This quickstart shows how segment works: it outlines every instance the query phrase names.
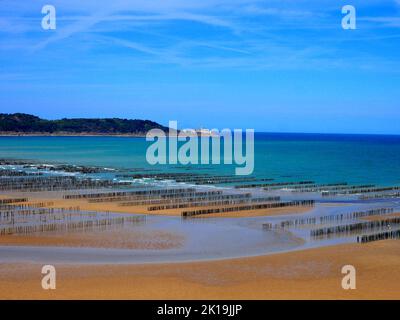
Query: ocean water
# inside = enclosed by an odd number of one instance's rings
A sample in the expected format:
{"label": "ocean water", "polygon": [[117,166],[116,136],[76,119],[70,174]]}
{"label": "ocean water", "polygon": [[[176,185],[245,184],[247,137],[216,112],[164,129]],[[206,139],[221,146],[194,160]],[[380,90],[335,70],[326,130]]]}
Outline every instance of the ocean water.
{"label": "ocean water", "polygon": [[[253,176],[273,179],[277,181],[287,181],[312,180],[318,183],[333,183],[346,182],[353,184],[400,185],[400,136],[374,135],[343,135],[256,133],[254,145],[255,159]],[[234,174],[235,165],[164,165],[150,166],[146,160],[146,150],[151,143],[142,138],[120,137],[0,137],[0,158],[25,159],[36,160],[40,162],[52,162],[128,169],[143,168],[163,171],[209,173],[214,175],[225,174]]]}

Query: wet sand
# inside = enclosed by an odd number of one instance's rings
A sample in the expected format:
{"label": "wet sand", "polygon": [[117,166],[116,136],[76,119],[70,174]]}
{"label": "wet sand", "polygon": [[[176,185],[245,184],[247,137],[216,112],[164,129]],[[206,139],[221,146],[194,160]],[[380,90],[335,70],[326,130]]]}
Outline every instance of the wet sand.
{"label": "wet sand", "polygon": [[6,235],[0,236],[0,246],[53,246],[60,247],[93,248],[139,249],[154,250],[163,250],[167,249],[178,248],[182,246],[185,240],[184,236],[175,232],[159,231],[153,230],[129,232],[121,229],[122,230],[113,230],[97,232],[83,232],[61,233],[50,232],[48,233],[33,233],[29,235]]}
{"label": "wet sand", "polygon": [[[350,244],[256,257],[204,262],[136,265],[78,265],[74,266],[56,265],[57,273],[57,290],[47,291],[41,289],[41,265],[33,264],[0,264],[0,299],[7,299],[400,299],[400,242],[393,239],[365,244]],[[341,267],[348,264],[354,265],[357,271],[357,290],[343,290],[341,286]]]}

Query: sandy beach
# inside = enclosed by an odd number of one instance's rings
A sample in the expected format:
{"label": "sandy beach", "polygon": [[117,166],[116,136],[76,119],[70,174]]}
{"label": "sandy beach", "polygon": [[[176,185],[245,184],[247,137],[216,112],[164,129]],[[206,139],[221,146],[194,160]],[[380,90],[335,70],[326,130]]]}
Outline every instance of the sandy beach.
{"label": "sandy beach", "polygon": [[[41,266],[34,264],[2,264],[0,270],[0,299],[7,299],[398,299],[400,290],[399,260],[400,242],[393,240],[360,245],[355,244],[321,248],[249,258],[202,262],[165,264],[127,265],[73,265],[57,265],[57,290],[47,291],[41,289]],[[357,290],[343,290],[341,286],[341,267],[348,264],[353,265],[357,271]]]}
{"label": "sandy beach", "polygon": [[[302,239],[293,237],[287,250],[296,251],[264,254],[248,257],[246,250],[237,258],[233,255],[223,259],[207,258],[201,261],[167,262],[150,260],[146,263],[140,262],[87,262],[83,260],[55,263],[57,274],[57,290],[47,291],[41,288],[41,264],[32,262],[24,256],[26,263],[3,260],[0,264],[0,299],[399,299],[400,285],[400,259],[400,242],[396,240],[386,240],[360,244],[348,243],[305,249],[296,245],[304,243]],[[0,246],[45,247],[58,248],[87,248],[95,250],[131,249],[158,252],[179,249],[188,241],[187,236],[176,231],[155,228],[144,231],[132,231],[113,229],[101,232],[84,232],[80,231],[63,233],[57,232],[4,235],[0,237]],[[154,215],[162,215],[175,219],[181,215],[181,209],[149,211],[145,205],[121,206],[116,202],[105,202],[95,203],[77,199],[62,199],[57,192],[45,197],[41,193],[29,194],[29,200],[24,204],[34,207],[38,203],[43,208],[71,208],[78,207],[83,211],[109,212]],[[304,206],[234,212],[230,213],[202,215],[201,218],[238,218],[238,227],[244,219],[308,213],[313,207]],[[345,265],[354,265],[357,273],[357,290],[344,290],[340,284],[344,275],[340,272]],[[346,210],[346,203],[335,204],[327,202],[320,209]],[[380,216],[370,215],[364,221],[379,220]],[[25,192],[0,197],[5,198],[16,196],[25,197]],[[266,238],[257,245],[264,247],[270,244]],[[398,210],[386,216],[398,217]],[[254,222],[253,228],[262,226]]]}

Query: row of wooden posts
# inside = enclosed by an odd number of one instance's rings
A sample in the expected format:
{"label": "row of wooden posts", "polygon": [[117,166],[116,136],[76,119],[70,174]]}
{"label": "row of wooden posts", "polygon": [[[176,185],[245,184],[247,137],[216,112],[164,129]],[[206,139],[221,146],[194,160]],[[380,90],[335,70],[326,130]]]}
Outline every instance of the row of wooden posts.
{"label": "row of wooden posts", "polygon": [[45,202],[27,203],[10,204],[4,205],[0,205],[0,212],[5,211],[13,211],[26,209],[31,208],[38,208],[52,206],[54,203],[51,201],[47,201],[49,202]]}
{"label": "row of wooden posts", "polygon": [[389,228],[397,226],[400,224],[400,217],[396,217],[392,218],[373,221],[361,222],[349,224],[335,226],[316,229],[310,231],[310,237],[327,237],[333,234],[349,234],[357,232],[362,232],[370,230],[375,229]]}
{"label": "row of wooden posts", "polygon": [[338,184],[313,185],[302,187],[301,186],[297,187],[297,186],[293,188],[293,192],[299,193],[314,192],[331,192],[347,190],[351,190],[363,188],[370,188],[376,186],[374,185],[348,185],[348,183],[340,183]]}
{"label": "row of wooden posts", "polygon": [[28,200],[28,198],[7,198],[5,199],[0,199],[0,205],[6,204],[10,204],[23,202],[27,202]]}
{"label": "row of wooden posts", "polygon": [[161,195],[175,194],[187,192],[196,192],[196,188],[177,188],[175,189],[156,189],[140,190],[130,191],[108,192],[96,193],[78,194],[74,194],[64,195],[64,199],[89,199],[98,198],[117,197],[130,195],[131,196],[143,196],[147,195],[151,196],[154,195],[163,196]]}
{"label": "row of wooden posts", "polygon": [[178,193],[163,194],[157,195],[152,194],[140,195],[130,195],[113,197],[97,198],[92,198],[88,199],[88,202],[93,203],[108,202],[137,201],[150,201],[155,200],[172,201],[175,199],[179,199],[184,197],[188,198],[191,197],[195,198],[196,197],[209,197],[222,195],[222,191],[218,190],[212,190],[214,191],[200,192],[194,192],[194,191]]}
{"label": "row of wooden posts", "polygon": [[12,219],[16,216],[20,216],[27,217],[37,215],[44,215],[58,213],[64,213],[68,212],[70,213],[75,212],[80,212],[80,207],[78,206],[73,206],[69,207],[53,208],[48,208],[42,207],[16,210],[0,211],[0,221],[1,223],[2,219],[8,220]]}
{"label": "row of wooden posts", "polygon": [[389,231],[377,233],[369,235],[358,236],[357,238],[357,242],[360,243],[366,243],[374,241],[384,240],[393,239],[399,239],[400,237],[400,230],[392,230],[394,231]]}
{"label": "row of wooden posts", "polygon": [[340,194],[347,195],[357,194],[370,193],[375,193],[387,191],[393,191],[400,190],[400,186],[382,187],[376,187],[372,185],[373,186],[365,186],[357,188],[350,188],[345,190],[337,191],[327,191],[322,194],[324,196],[332,196]]}
{"label": "row of wooden posts", "polygon": [[320,223],[326,223],[334,221],[340,221],[344,220],[355,219],[363,217],[373,216],[380,215],[384,215],[392,213],[394,209],[389,207],[385,207],[383,208],[378,208],[362,211],[357,211],[332,215],[328,215],[319,217],[319,218]]}
{"label": "row of wooden posts", "polygon": [[247,205],[231,207],[226,207],[216,208],[204,209],[189,211],[184,211],[180,214],[184,217],[187,217],[205,214],[222,213],[234,212],[239,211],[244,211],[257,210],[288,207],[305,206],[313,206],[316,202],[313,200],[297,200],[299,201],[276,202],[259,204]]}
{"label": "row of wooden posts", "polygon": [[35,176],[41,176],[44,174],[41,172],[31,172],[20,170],[4,169],[0,169],[0,177],[10,177]]}
{"label": "row of wooden posts", "polygon": [[359,199],[362,200],[382,199],[399,198],[400,198],[400,192],[395,192],[393,193],[383,193],[375,194],[363,195],[359,196]]}
{"label": "row of wooden posts", "polygon": [[28,192],[47,191],[65,190],[84,189],[91,189],[106,188],[128,186],[132,184],[128,182],[117,182],[110,180],[100,180],[88,178],[80,178],[68,176],[47,177],[43,176],[42,177],[4,178],[0,179],[0,191],[24,191]]}
{"label": "row of wooden posts", "polygon": [[313,190],[326,189],[344,187],[348,185],[346,182],[340,183],[336,183],[318,184],[314,182],[310,183],[304,184],[296,184],[270,187],[265,190],[275,190],[285,188],[287,188],[294,192],[298,193],[305,192],[305,190],[310,190],[310,192],[316,192]]}
{"label": "row of wooden posts", "polygon": [[265,190],[269,190],[273,188],[274,187],[282,187],[295,185],[299,185],[310,184],[314,183],[314,181],[297,181],[293,182],[283,182],[269,183],[265,183],[259,184],[261,183],[253,184],[244,184],[236,186],[234,187],[239,188],[264,188]]}
{"label": "row of wooden posts", "polygon": [[161,199],[159,198],[143,200],[132,201],[122,202],[118,205],[123,206],[128,206],[149,205],[153,205],[172,204],[192,202],[211,201],[223,200],[236,199],[248,199],[251,197],[251,193],[241,194],[221,194],[199,195],[196,193],[188,196],[186,195],[180,198],[167,198]]}
{"label": "row of wooden posts", "polygon": [[155,211],[164,210],[177,209],[197,207],[220,206],[227,206],[239,204],[252,203],[256,203],[274,201],[279,201],[280,197],[266,197],[262,198],[235,198],[226,200],[206,201],[194,202],[192,201],[188,202],[171,204],[165,205],[151,206],[146,209],[149,211]]}
{"label": "row of wooden posts", "polygon": [[303,192],[307,192],[306,190],[310,190],[309,192],[315,192],[321,190],[330,189],[345,188],[349,185],[346,181],[341,183],[336,183],[318,184],[316,183],[312,184],[300,185],[296,185],[290,186],[290,189],[294,192],[299,192],[297,193]]}
{"label": "row of wooden posts", "polygon": [[384,208],[378,208],[365,211],[357,211],[353,212],[336,214],[328,215],[317,217],[312,217],[296,218],[282,221],[274,224],[270,223],[264,223],[263,228],[268,230],[275,228],[285,228],[301,226],[308,225],[316,225],[317,223],[322,224],[341,221],[343,220],[354,219],[362,217],[380,215],[388,214],[392,213],[395,209],[386,207]]}
{"label": "row of wooden posts", "polygon": [[145,178],[159,180],[173,180],[180,183],[183,182],[188,183],[192,183],[197,185],[206,184],[213,184],[234,183],[238,183],[254,181],[270,181],[275,179],[269,178],[241,177],[236,176],[224,175],[212,175],[208,174],[188,173],[149,173],[143,174],[138,174],[130,175],[128,176],[134,179],[141,179]]}
{"label": "row of wooden posts", "polygon": [[109,227],[119,225],[123,225],[127,223],[140,223],[145,221],[145,216],[126,216],[124,217],[110,217],[91,220],[70,221],[66,222],[56,223],[50,223],[31,225],[23,225],[0,227],[0,235],[21,234],[25,234],[37,232],[62,231],[70,231],[80,229],[84,231],[87,230],[91,230],[99,228],[103,229]]}

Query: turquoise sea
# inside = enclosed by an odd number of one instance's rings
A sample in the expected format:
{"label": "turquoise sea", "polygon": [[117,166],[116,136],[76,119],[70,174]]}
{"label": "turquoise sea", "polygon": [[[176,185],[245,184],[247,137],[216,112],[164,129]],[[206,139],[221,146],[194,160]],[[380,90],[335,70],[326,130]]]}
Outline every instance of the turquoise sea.
{"label": "turquoise sea", "polygon": [[[255,156],[255,167],[253,176],[271,178],[276,181],[311,180],[321,183],[347,182],[353,184],[400,185],[400,136],[374,135],[340,135],[306,134],[257,133],[254,144]],[[40,162],[52,162],[128,169],[137,168],[147,168],[165,171],[194,172],[218,174],[233,174],[235,165],[188,165],[184,166],[174,165],[151,166],[146,161],[146,149],[151,143],[142,138],[118,137],[0,137],[0,158],[25,159],[36,160]]]}

